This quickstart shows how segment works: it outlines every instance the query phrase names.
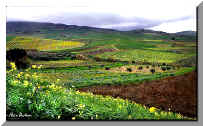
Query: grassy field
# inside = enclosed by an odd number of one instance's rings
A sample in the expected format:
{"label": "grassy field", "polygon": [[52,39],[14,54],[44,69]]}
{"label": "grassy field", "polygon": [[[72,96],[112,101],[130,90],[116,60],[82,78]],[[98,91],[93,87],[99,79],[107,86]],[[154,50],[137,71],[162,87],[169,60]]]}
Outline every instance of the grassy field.
{"label": "grassy field", "polygon": [[[28,49],[35,49],[41,52],[50,53],[60,55],[61,59],[57,60],[42,60],[29,57],[30,65],[29,69],[16,69],[15,63],[7,62],[7,113],[11,112],[16,113],[20,112],[29,114],[34,113],[28,120],[37,120],[35,119],[45,120],[120,120],[195,120],[195,118],[188,118],[179,113],[162,111],[160,108],[148,107],[126,99],[115,98],[76,91],[79,88],[94,86],[113,85],[118,85],[139,84],[145,81],[157,80],[172,76],[182,75],[195,70],[197,65],[192,61],[196,61],[196,43],[190,37],[176,37],[176,41],[172,40],[170,36],[157,34],[155,35],[150,33],[138,34],[131,32],[100,31],[100,32],[81,30],[64,30],[62,35],[61,31],[54,30],[50,31],[43,29],[40,34],[29,35],[23,34],[19,35],[13,34],[7,34],[7,51],[15,48]],[[66,56],[61,56],[65,52],[70,53],[74,58]],[[16,119],[9,118],[11,121]]]}

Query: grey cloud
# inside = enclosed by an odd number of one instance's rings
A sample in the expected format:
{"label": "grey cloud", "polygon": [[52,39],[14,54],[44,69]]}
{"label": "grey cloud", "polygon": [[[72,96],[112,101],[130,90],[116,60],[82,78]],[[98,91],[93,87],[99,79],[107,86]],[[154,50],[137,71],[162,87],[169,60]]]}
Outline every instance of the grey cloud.
{"label": "grey cloud", "polygon": [[84,14],[74,13],[63,13],[61,14],[60,14],[52,16],[51,15],[47,17],[41,18],[40,20],[44,21],[44,20],[52,22],[58,23],[58,22],[66,24],[71,24],[83,26],[93,26],[102,25],[115,24],[120,23],[126,20],[124,19],[118,15],[108,14],[104,14],[98,13],[100,14],[94,13],[88,13]]}
{"label": "grey cloud", "polygon": [[167,23],[185,20],[192,18],[191,16],[187,16],[174,19],[166,20],[152,20],[140,17],[122,17],[121,15],[108,13],[75,13],[71,12],[73,13],[62,13],[55,15],[49,15],[45,17],[36,17],[34,21],[48,22],[57,23],[61,23],[69,25],[88,26],[102,28],[107,28],[119,30],[124,31],[138,29],[148,29],[157,26],[161,25],[161,24],[166,22]]}
{"label": "grey cloud", "polygon": [[192,16],[186,16],[182,17],[168,20],[164,21],[166,22],[174,22],[187,20],[193,18]]}
{"label": "grey cloud", "polygon": [[144,28],[148,28],[160,25],[162,22],[158,20],[151,20],[139,17],[130,17],[132,18],[125,17],[119,16],[121,15],[102,13],[62,13],[55,16],[49,16],[39,19],[40,21],[44,21],[56,23],[61,23],[69,25],[87,26],[103,28],[107,28],[121,30],[125,31],[128,30],[140,29]]}

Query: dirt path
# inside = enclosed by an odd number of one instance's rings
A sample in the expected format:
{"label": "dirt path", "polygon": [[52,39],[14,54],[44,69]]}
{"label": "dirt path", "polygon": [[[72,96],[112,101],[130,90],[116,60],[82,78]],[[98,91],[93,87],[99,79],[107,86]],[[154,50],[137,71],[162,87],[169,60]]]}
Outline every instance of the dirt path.
{"label": "dirt path", "polygon": [[89,92],[88,91],[95,93],[94,94],[110,95],[114,97],[120,97],[126,99],[128,99],[147,106],[154,106],[163,110],[168,111],[168,110],[182,114],[189,117],[197,117],[197,73],[195,72],[191,72],[184,75],[172,77],[165,78],[160,80],[156,80],[149,82],[144,82],[140,84],[133,84],[117,86],[96,86],[79,89],[81,91]]}

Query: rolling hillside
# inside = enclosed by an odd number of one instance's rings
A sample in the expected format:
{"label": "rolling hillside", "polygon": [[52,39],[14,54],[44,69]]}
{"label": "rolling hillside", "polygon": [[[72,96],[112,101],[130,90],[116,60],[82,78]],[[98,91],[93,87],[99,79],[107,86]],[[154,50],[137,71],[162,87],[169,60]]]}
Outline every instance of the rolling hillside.
{"label": "rolling hillside", "polygon": [[[82,26],[59,24],[36,22],[7,22],[7,40],[6,44],[7,54],[7,100],[8,112],[16,113],[19,111],[37,113],[29,119],[55,119],[59,120],[74,119],[87,120],[91,119],[104,120],[114,120],[118,119],[123,120],[134,120],[138,119],[155,120],[163,119],[168,120],[173,119],[178,120],[191,119],[196,120],[196,82],[197,46],[196,37],[194,32],[184,32],[171,34],[160,31],[156,31],[143,29],[128,31],[122,31]],[[23,99],[21,106],[16,99]],[[114,97],[96,95],[94,94],[110,95]],[[159,96],[164,94],[164,98]],[[56,98],[60,100],[55,102]],[[186,111],[182,109],[191,109]],[[173,98],[177,95],[177,99]]]}

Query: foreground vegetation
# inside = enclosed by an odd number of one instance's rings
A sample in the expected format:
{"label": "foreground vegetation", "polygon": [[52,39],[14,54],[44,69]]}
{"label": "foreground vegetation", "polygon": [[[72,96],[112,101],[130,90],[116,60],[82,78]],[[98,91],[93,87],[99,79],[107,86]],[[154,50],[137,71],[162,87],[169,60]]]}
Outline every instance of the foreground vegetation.
{"label": "foreground vegetation", "polygon": [[[154,107],[148,108],[139,104],[126,100],[118,98],[113,98],[109,96],[94,95],[91,93],[85,93],[77,91],[71,88],[66,88],[59,86],[57,80],[55,83],[46,81],[43,81],[36,73],[32,74],[25,73],[30,71],[30,68],[24,71],[24,72],[16,70],[16,67],[14,63],[11,63],[11,69],[7,71],[7,114],[13,113],[16,114],[22,113],[23,114],[31,115],[32,116],[22,118],[20,119],[37,120],[35,119],[46,120],[192,120],[189,118],[185,117],[180,114],[175,113],[171,112],[165,112],[158,109]],[[7,119],[15,120],[15,118],[9,118]],[[34,65],[33,68],[37,68]]]}

